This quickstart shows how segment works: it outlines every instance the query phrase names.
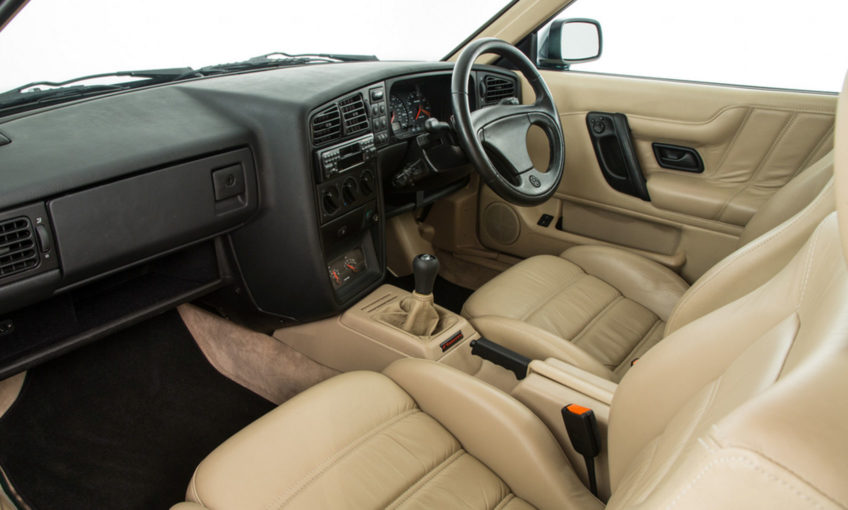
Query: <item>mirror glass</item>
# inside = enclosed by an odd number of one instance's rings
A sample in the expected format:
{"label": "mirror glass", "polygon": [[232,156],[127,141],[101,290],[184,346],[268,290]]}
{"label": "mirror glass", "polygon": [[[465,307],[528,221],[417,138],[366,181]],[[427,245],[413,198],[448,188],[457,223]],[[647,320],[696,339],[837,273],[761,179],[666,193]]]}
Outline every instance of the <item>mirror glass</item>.
{"label": "mirror glass", "polygon": [[569,20],[562,24],[561,41],[562,46],[561,51],[562,59],[566,61],[577,61],[595,58],[600,54],[600,40],[598,28],[595,24],[583,21],[573,21]]}

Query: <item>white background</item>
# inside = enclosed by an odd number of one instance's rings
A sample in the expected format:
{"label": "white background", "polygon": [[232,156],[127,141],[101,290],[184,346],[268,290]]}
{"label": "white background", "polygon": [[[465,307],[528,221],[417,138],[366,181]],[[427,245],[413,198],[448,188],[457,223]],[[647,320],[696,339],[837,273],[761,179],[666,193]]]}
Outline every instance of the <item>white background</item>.
{"label": "white background", "polygon": [[[241,60],[272,51],[358,53],[375,54],[382,59],[438,60],[505,4],[506,0],[305,0],[298,1],[242,0],[238,2],[213,0],[148,0],[144,1],[98,0],[32,0],[0,34],[0,91],[37,80],[58,80],[105,71],[206,65]],[[598,18],[604,30],[604,54],[598,62],[579,65],[573,69],[741,84],[836,91],[848,66],[848,0],[709,0],[579,0],[560,16]]]}

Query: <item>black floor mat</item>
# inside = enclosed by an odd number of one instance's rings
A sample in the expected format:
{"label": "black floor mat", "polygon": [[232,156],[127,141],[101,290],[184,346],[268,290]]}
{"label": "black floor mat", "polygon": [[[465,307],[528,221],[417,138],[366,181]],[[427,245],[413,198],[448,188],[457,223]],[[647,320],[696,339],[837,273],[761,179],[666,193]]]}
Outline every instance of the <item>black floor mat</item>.
{"label": "black floor mat", "polygon": [[[455,313],[459,314],[464,303],[473,292],[472,290],[456,285],[441,277],[437,277],[434,286],[433,294],[437,304]],[[410,291],[414,290],[414,277],[411,275],[399,278],[387,273],[385,283]]]}
{"label": "black floor mat", "polygon": [[186,487],[197,464],[221,442],[275,406],[219,374],[206,360],[175,311],[170,312],[28,371],[22,394],[12,408],[0,421],[0,463],[17,491],[35,509],[118,508],[165,509],[184,499]]}

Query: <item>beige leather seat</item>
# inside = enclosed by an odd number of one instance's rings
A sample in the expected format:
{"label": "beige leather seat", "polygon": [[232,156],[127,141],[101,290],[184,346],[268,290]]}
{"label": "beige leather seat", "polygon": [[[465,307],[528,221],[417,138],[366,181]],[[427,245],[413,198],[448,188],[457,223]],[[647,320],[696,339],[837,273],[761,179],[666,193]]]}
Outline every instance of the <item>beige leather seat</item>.
{"label": "beige leather seat", "polygon": [[[848,405],[845,400],[848,368],[848,100],[840,104],[836,160],[839,219],[831,213],[790,261],[761,287],[679,329],[645,355],[620,383],[611,406],[608,442],[612,495],[607,508],[678,509],[721,508],[848,508],[848,439]],[[383,374],[356,372],[330,379],[297,396],[229,439],[199,465],[188,487],[188,502],[176,506],[180,509],[380,508],[520,508],[597,509],[603,506],[577,480],[552,435],[529,410],[509,396],[464,373],[430,361],[407,359],[392,364]]]}
{"label": "beige leather seat", "polygon": [[767,201],[745,227],[736,250],[690,286],[673,271],[644,257],[616,248],[600,246],[579,246],[567,250],[559,256],[543,255],[524,260],[481,287],[466,301],[462,312],[483,336],[534,359],[553,357],[572,363],[599,376],[618,381],[630,367],[632,362],[674,330],[756,288],[772,276],[789,260],[818,224],[834,208],[832,174],[833,152],[803,171]]}

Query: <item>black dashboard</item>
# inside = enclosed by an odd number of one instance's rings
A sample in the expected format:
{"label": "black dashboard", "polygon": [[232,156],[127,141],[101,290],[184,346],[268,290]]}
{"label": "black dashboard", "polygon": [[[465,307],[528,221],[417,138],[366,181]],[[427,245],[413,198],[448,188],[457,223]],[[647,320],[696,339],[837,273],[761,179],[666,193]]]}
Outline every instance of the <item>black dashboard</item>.
{"label": "black dashboard", "polygon": [[[200,79],[93,98],[0,119],[0,164],[3,190],[0,194],[0,376],[9,375],[176,304],[215,292],[236,299],[277,327],[336,315],[378,285],[385,275],[385,218],[427,204],[465,184],[470,170],[459,150],[445,135],[427,130],[427,119],[450,121],[450,63],[368,63],[305,66]],[[519,82],[509,70],[480,66],[471,74],[472,106],[479,107],[519,94]]]}

